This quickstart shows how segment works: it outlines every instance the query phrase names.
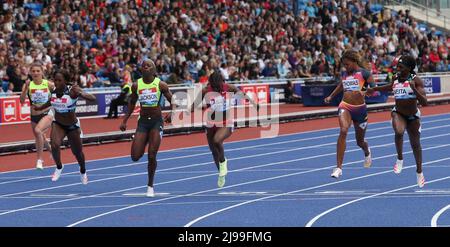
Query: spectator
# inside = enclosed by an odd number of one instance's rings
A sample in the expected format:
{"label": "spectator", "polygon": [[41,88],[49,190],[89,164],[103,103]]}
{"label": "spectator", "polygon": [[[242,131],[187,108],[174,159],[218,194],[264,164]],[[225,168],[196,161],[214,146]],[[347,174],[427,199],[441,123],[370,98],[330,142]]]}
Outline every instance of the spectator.
{"label": "spectator", "polygon": [[301,98],[299,95],[295,94],[294,86],[291,80],[288,80],[286,85],[284,89],[286,103],[299,103],[301,102]]}
{"label": "spectator", "polygon": [[25,81],[21,79],[20,70],[18,67],[18,65],[15,58],[14,57],[10,57],[9,59],[9,63],[6,71],[8,79],[9,82],[13,84],[13,91],[16,92],[20,92],[22,91],[22,87]]}
{"label": "spectator", "polygon": [[[339,68],[335,57],[339,57],[345,48],[352,47],[364,54],[389,54],[388,59],[392,59],[395,54],[409,54],[425,61],[419,64],[421,71],[444,69],[448,61],[447,35],[431,27],[430,32],[420,28],[415,19],[408,13],[390,11],[383,8],[379,14],[371,13],[369,6],[357,1],[308,1],[296,15],[280,1],[226,1],[224,5],[217,1],[186,0],[177,4],[172,1],[125,1],[96,1],[80,0],[70,4],[65,1],[55,1],[51,4],[44,4],[41,12],[34,16],[29,9],[23,8],[24,0],[9,4],[2,17],[2,28],[0,32],[0,54],[2,45],[7,52],[3,56],[15,55],[19,67],[39,59],[45,64],[45,73],[49,74],[54,66],[79,70],[80,82],[88,69],[96,63],[97,85],[120,84],[125,74],[117,70],[128,64],[133,68],[147,58],[154,58],[160,73],[173,81],[204,81],[206,77],[202,69],[207,60],[211,69],[221,67],[223,75],[234,78],[257,78],[269,76],[287,76],[287,71],[295,74],[301,58],[305,58],[305,67],[299,71],[311,71],[318,75],[334,75]],[[438,63],[435,56],[426,51],[427,47],[436,48],[441,55]],[[386,71],[385,63],[381,64],[376,59],[375,64],[380,71]],[[277,61],[288,54],[286,68]],[[273,60],[273,68],[265,69],[267,60]],[[131,76],[135,79],[140,73],[133,69]],[[253,66],[251,60],[256,60],[259,66]],[[430,55],[435,62],[426,61]]]}
{"label": "spectator", "polygon": [[267,63],[266,64],[264,68],[261,73],[263,77],[276,77],[278,76],[278,72],[276,67],[274,66],[273,61],[269,60],[265,62]]}
{"label": "spectator", "polygon": [[122,86],[121,92],[118,97],[112,100],[110,104],[109,111],[107,117],[105,117],[106,119],[117,118],[118,116],[118,106],[121,105],[127,105],[128,103],[129,98],[131,94],[131,87],[132,83],[133,82],[129,83],[124,82]]}

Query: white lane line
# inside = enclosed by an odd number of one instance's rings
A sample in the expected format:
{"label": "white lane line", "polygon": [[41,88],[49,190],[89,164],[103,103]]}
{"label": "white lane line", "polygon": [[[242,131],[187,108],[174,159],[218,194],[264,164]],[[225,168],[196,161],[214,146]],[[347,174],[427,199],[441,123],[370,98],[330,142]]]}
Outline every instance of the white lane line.
{"label": "white lane line", "polygon": [[[1,213],[0,212],[0,216],[12,213],[26,210],[43,206],[55,204],[63,202],[71,201],[99,196],[107,195],[117,193],[138,189],[145,188],[148,186],[139,186],[135,187],[119,190],[86,196],[61,200],[40,204],[38,204]],[[335,155],[331,153],[332,154],[327,154],[290,160],[286,160],[281,162],[270,163],[254,166],[238,169],[230,172],[236,172],[244,170],[249,170],[255,168],[270,166],[287,163],[314,158],[324,156]],[[216,176],[216,174],[211,174],[209,175],[204,175],[198,176],[179,179],[160,183],[155,184],[157,185],[170,184],[185,181],[192,180],[205,177]],[[312,172],[332,168],[331,167],[320,168],[308,171],[304,171],[296,173],[292,175],[284,175],[272,178],[253,181],[254,182],[247,182],[243,184],[248,184],[279,178]],[[200,194],[205,192],[222,190],[219,188],[210,190],[204,191],[194,194]],[[99,181],[103,181],[107,179],[100,179],[89,182],[92,183]],[[346,164],[358,163],[362,162],[362,160],[351,162]],[[349,152],[356,151],[360,151],[360,149],[356,149],[352,150],[347,151]],[[58,186],[60,187],[66,187],[74,185],[70,184],[68,185]],[[228,188],[236,186],[243,185],[241,183],[233,186],[228,186]],[[176,196],[168,199],[178,198],[184,196]],[[147,174],[144,172],[139,174],[142,175]],[[384,157],[373,158],[376,159],[380,159]],[[131,175],[122,176],[122,177],[127,177]],[[389,155],[385,157],[393,156],[394,155]],[[18,194],[25,194],[23,193],[15,193]],[[436,148],[441,148],[439,147],[433,147]]]}
{"label": "white lane line", "polygon": [[444,194],[450,193],[450,190],[436,189],[432,189],[428,190],[416,190],[415,193],[446,193]]}
{"label": "white lane line", "polygon": [[[287,149],[283,151],[267,152],[263,154],[258,154],[245,156],[241,156],[236,158],[230,158],[227,160],[231,161],[264,156],[275,154],[284,153],[306,149],[321,147],[325,145],[335,145],[335,142],[329,142],[329,143],[310,146]],[[14,196],[26,193],[29,193],[41,191],[46,191],[52,189],[67,187],[77,185],[80,183],[73,183],[67,185],[57,186],[29,191],[12,193],[3,195],[0,195],[0,197]],[[206,165],[214,163],[209,161],[209,162],[198,163],[193,165],[189,165],[180,167],[168,168],[160,170],[161,171],[181,170],[190,167],[194,167]],[[105,181],[122,178],[139,175],[146,174],[146,172],[138,173],[129,175],[125,175],[109,178],[100,179],[92,181],[91,182]],[[371,139],[382,138],[386,135],[378,135],[380,136],[369,137],[365,139]],[[437,138],[445,135],[437,135],[431,136],[426,138],[432,138],[436,137]],[[346,151],[348,152],[360,150],[360,148],[355,149]],[[109,168],[99,168],[94,170],[107,169]],[[355,140],[350,140],[347,142],[355,142]],[[77,172],[71,172],[67,174],[79,173]],[[326,155],[334,155],[332,152]],[[313,156],[316,157],[324,157],[322,156]],[[146,162],[138,162],[141,163],[148,163]],[[430,128],[422,130],[429,130]],[[372,146],[373,149],[377,147]],[[136,165],[131,163],[130,165]],[[421,140],[426,139],[425,137]],[[392,143],[388,145],[393,145]]]}
{"label": "white lane line", "polygon": [[[12,213],[42,206],[54,204],[69,201],[82,199],[111,194],[119,192],[123,192],[145,187],[147,186],[139,186],[137,187],[129,188],[116,191],[108,192],[87,196],[82,197],[56,201],[31,206],[1,213],[0,215],[4,215]],[[267,164],[250,167],[239,169],[235,171],[246,170],[258,167],[270,166],[273,165],[286,163],[298,161],[313,158],[330,155],[335,155],[332,153],[330,154],[321,155],[305,158],[296,159],[287,161],[271,163]],[[173,183],[211,176],[214,176],[215,174],[210,175],[204,175],[200,176],[181,179],[160,183],[158,184],[166,184]],[[291,175],[286,175],[289,176],[312,172],[320,170],[328,169],[335,166],[321,168],[307,171],[295,173]],[[424,150],[433,149],[443,147],[450,145],[443,145],[430,148],[422,149]],[[388,155],[385,156],[374,158],[374,160],[379,159],[386,157],[390,157],[395,155]],[[269,178],[269,180],[283,177],[287,177],[284,175],[273,178]],[[347,164],[357,163],[362,161],[356,161],[348,163]],[[348,150],[348,152],[360,150],[359,149],[355,149],[353,150]],[[100,180],[96,180],[91,182],[101,181],[106,179],[102,179]],[[258,182],[268,180],[264,179],[263,180],[253,181]],[[405,152],[405,154],[412,152],[410,150],[409,152]],[[219,190],[220,189],[215,189],[211,191]],[[180,196],[172,197],[173,198],[177,198]],[[66,187],[71,185],[65,185]],[[203,192],[209,192],[208,190]],[[384,146],[383,144],[379,146]],[[146,174],[145,172],[141,174]],[[18,194],[23,194],[22,192]],[[194,194],[199,194],[198,192]],[[128,175],[123,177],[130,176]]]}
{"label": "white lane line", "polygon": [[239,196],[246,195],[244,196],[251,195],[264,195],[268,193],[269,192],[263,191],[258,192],[244,191],[237,191],[233,192],[220,192],[217,194],[222,195]]}
{"label": "white lane line", "polygon": [[74,197],[78,195],[79,194],[30,194],[30,197],[37,197],[46,198],[63,197]]}
{"label": "white lane line", "polygon": [[313,193],[320,194],[363,194],[367,192],[368,191],[363,190],[359,190],[357,191],[323,191],[315,192]]}
{"label": "white lane line", "polygon": [[[53,204],[65,201],[76,199],[76,200],[91,197],[95,197],[96,195],[90,195],[86,197],[76,198],[65,200],[47,203],[45,204],[36,205],[29,207],[6,212],[1,214],[0,215],[8,214],[14,212],[25,210],[30,209],[28,208],[33,208],[45,205]],[[211,176],[214,175],[213,173],[212,175],[200,176],[191,178],[181,179],[173,181],[161,183],[161,184],[174,183],[180,181],[184,181],[194,179],[201,177]],[[131,190],[139,188],[143,188],[145,186],[141,186],[132,188],[126,189],[124,189],[119,191],[107,192],[106,193],[96,194],[98,195],[102,195]],[[279,162],[266,165],[258,166],[255,167],[259,167],[271,165],[283,163],[287,163],[289,161],[285,161],[283,162]],[[300,159],[290,160],[293,161],[304,160],[304,158]],[[252,169],[252,167],[248,167],[250,168],[238,169],[241,170],[248,169]],[[429,149],[439,148],[441,146],[437,146]],[[62,186],[62,187],[71,186],[69,185],[64,185],[66,186]],[[437,136],[441,138],[442,135]],[[358,150],[360,149],[356,149],[354,151]],[[432,138],[433,137],[429,137],[427,138]],[[327,154],[330,155],[334,155],[332,154]],[[320,155],[323,156],[327,156],[325,155]],[[314,157],[309,157],[312,158],[316,158]],[[394,155],[390,155],[388,156],[392,156]],[[315,157],[319,157],[321,156],[317,156]],[[101,180],[97,180],[95,181],[99,181]],[[349,152],[351,151],[350,149]],[[410,152],[405,152],[408,153]],[[383,157],[378,157],[381,158]],[[320,169],[321,170],[324,168]],[[146,173],[141,173],[144,174]]]}
{"label": "white lane line", "polygon": [[[197,218],[191,221],[184,226],[185,227],[189,227],[198,222],[213,215],[232,209],[240,206],[264,200],[273,198],[275,197],[287,195],[300,192],[311,190],[324,187],[331,185],[357,180],[369,177],[375,176],[393,172],[390,170],[388,171],[380,172],[362,176],[357,177],[343,180],[325,184],[320,185],[284,193],[279,195],[270,196],[257,199],[251,200],[238,204],[226,207],[215,211]],[[450,156],[449,158],[441,159],[433,161],[427,162],[428,163],[434,163],[446,160],[450,160]],[[415,164],[414,166],[410,166],[406,167],[406,169],[415,167]],[[445,145],[446,146],[450,144]],[[376,159],[378,158],[373,158]]]}
{"label": "white lane line", "polygon": [[[321,139],[329,137],[337,136],[337,134],[327,134],[329,135],[324,135],[313,137],[304,138],[293,140],[283,141],[277,142],[273,142],[262,144],[246,146],[244,147],[227,149],[227,152],[232,151],[250,149],[257,147],[269,146],[288,143],[297,142],[307,141],[317,139]],[[147,160],[142,162],[135,162],[113,166],[93,169],[90,169],[89,172],[103,170],[107,170],[117,168],[121,168],[129,166],[134,166],[147,163]],[[191,157],[195,157],[205,155],[210,155],[210,152],[204,152],[199,154],[170,157],[166,158],[158,159],[158,162],[161,162],[169,160],[190,158]],[[3,182],[0,182],[0,185],[13,183],[34,180],[48,178],[51,176],[49,175],[36,177]],[[78,174],[78,170],[73,172],[65,173],[66,174]],[[378,129],[384,129],[392,128],[389,126],[387,127],[383,127]],[[246,142],[247,140],[242,141],[235,141],[235,143],[242,142]],[[439,121],[450,120],[450,119],[440,119]],[[377,129],[367,130],[372,131],[378,130]],[[191,167],[190,166],[184,166],[183,168]],[[293,135],[300,134],[298,133],[292,134]],[[191,166],[198,166],[198,164]],[[439,120],[432,120],[437,121]],[[51,169],[50,168],[45,169]],[[20,171],[22,170],[17,170]]]}
{"label": "white lane line", "polygon": [[[343,207],[354,203],[357,202],[375,197],[382,195],[385,195],[390,193],[399,191],[411,188],[417,187],[417,183],[413,185],[407,186],[387,191],[364,197],[359,198],[339,205],[325,211],[311,219],[305,226],[306,227],[311,227],[317,220],[333,211]],[[428,181],[425,183],[428,184],[445,180],[450,178],[450,176],[449,176],[441,178]],[[450,158],[447,158],[440,161],[446,160],[449,160]]]}
{"label": "white lane line", "polygon": [[441,209],[432,217],[431,222],[431,227],[437,227],[437,222],[439,218],[446,210],[450,209],[450,204],[446,206]]}
{"label": "white lane line", "polygon": [[[282,137],[299,135],[299,136],[308,134],[336,129],[339,129],[339,127],[334,127],[328,128],[318,130],[306,131],[298,133],[283,134],[276,136],[272,137],[260,138],[252,138],[244,140],[232,141],[228,141],[223,144],[227,146],[230,144],[250,142],[256,140],[277,138]],[[196,145],[198,146],[185,147],[159,151],[158,153],[163,153],[175,151],[191,149],[203,147],[208,147],[208,145]],[[126,158],[130,155],[121,156],[117,156],[105,158],[98,159],[86,160],[87,163],[99,161],[112,160],[110,159]],[[26,171],[35,170],[35,168],[27,168],[25,169],[21,169],[12,171],[8,171],[0,172],[0,174],[14,173],[19,172]],[[422,120],[435,117],[442,117],[450,114],[450,113],[446,114],[434,114],[428,115],[423,117]],[[421,121],[422,125],[426,123],[431,123],[449,120],[449,118],[445,118],[443,119],[439,119],[427,121]],[[382,121],[370,123],[370,125],[375,125],[387,123],[391,122],[391,120],[385,120],[387,121]],[[372,129],[368,128],[367,132],[374,130],[384,129],[387,128],[391,128],[391,126],[387,127],[384,127]],[[78,163],[68,163],[67,165],[78,165]],[[352,132],[348,134],[353,134]],[[133,164],[138,164],[137,162]]]}
{"label": "white lane line", "polygon": [[[141,197],[146,196],[146,193],[125,193],[121,195],[124,195],[122,196],[131,197]],[[155,193],[155,196],[164,196],[169,195],[172,193],[167,193],[163,192],[165,193]]]}
{"label": "white lane line", "polygon": [[[213,191],[217,191],[222,188],[212,189],[183,195],[175,196],[170,198],[166,198],[148,202],[137,204],[127,207],[107,212],[90,217],[76,222],[67,226],[72,227],[91,220],[111,214],[132,208],[150,204],[157,202],[189,196],[200,194]],[[335,166],[331,166],[327,167],[318,168],[313,170],[300,172],[284,175],[248,182],[233,185],[224,187],[225,188],[230,188],[259,182],[263,182],[277,179],[282,178],[294,176],[302,174],[310,173],[323,170],[331,168]],[[290,194],[323,187],[334,184],[341,183],[346,181],[350,181],[362,178],[374,176],[387,173],[392,172],[391,170],[383,172],[368,175],[360,177],[331,183],[312,187],[291,192],[283,194]],[[248,201],[245,203],[232,206],[225,209],[220,210],[220,212],[242,205],[269,198],[275,197],[277,196],[270,196],[255,200]],[[373,160],[389,157],[396,156],[396,153],[391,155],[387,155],[375,158]],[[450,144],[442,145],[438,146],[428,149],[433,149],[450,146]],[[208,217],[209,215],[203,216],[193,221],[192,224],[201,219]],[[362,161],[356,161],[347,163],[345,165],[352,163],[358,163]],[[275,162],[279,164],[286,163],[286,162]],[[413,153],[411,151],[404,153]],[[414,166],[412,166],[405,168],[410,168]],[[433,163],[432,161],[427,163]],[[248,169],[247,167],[242,169]]]}
{"label": "white lane line", "polygon": [[[267,155],[283,153],[305,149],[320,148],[327,145],[335,145],[335,141],[327,143],[311,146],[304,146],[297,148],[292,149],[288,149],[281,151],[269,152],[262,154],[251,155],[228,159],[229,161],[257,157]],[[281,142],[262,144],[244,147],[227,150],[228,151],[238,150],[251,148],[264,145],[267,146],[272,145],[283,144],[294,141],[296,142],[300,142],[308,140],[311,140],[311,138],[305,138],[303,139],[293,140]],[[90,172],[93,171],[104,170],[116,168],[122,168],[128,166],[133,166],[141,164],[146,164],[147,161],[143,162],[131,163],[110,167],[106,167],[94,169],[91,169]],[[177,170],[205,165],[213,163],[211,161],[202,163],[180,167],[169,168],[160,170],[157,172],[166,171]],[[13,181],[1,182],[0,185],[12,183],[32,180],[45,178],[49,179],[49,176],[43,176],[34,178],[22,179]],[[427,128],[422,129],[422,131],[434,130],[435,129],[440,129],[444,127],[449,127],[450,125],[444,125],[442,126],[438,126]],[[184,158],[188,157],[189,156],[184,156],[167,158],[158,160],[160,162],[164,161],[169,160]],[[377,136],[369,137],[365,138],[368,140],[382,138],[386,135],[379,135]],[[318,140],[331,135],[323,135],[325,136],[311,137]],[[424,140],[429,139],[438,136],[445,136],[443,135],[437,135],[428,137],[421,139]],[[78,171],[73,172],[65,173],[65,175],[70,174],[78,174]],[[0,196],[1,197],[13,195],[17,195],[17,193],[13,193],[15,194],[1,195]],[[348,144],[356,141],[352,139],[347,141]],[[123,178],[123,176],[120,176],[116,178]],[[60,188],[59,186],[57,187],[51,187],[52,188]],[[382,127],[385,128],[392,128],[390,127]],[[204,154],[211,154],[209,152]],[[76,183],[71,185],[76,185]]]}

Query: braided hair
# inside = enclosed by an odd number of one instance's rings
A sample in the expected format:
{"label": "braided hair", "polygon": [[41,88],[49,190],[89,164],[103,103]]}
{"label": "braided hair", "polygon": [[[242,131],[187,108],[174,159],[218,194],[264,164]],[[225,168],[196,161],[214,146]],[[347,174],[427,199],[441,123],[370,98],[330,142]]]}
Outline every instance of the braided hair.
{"label": "braided hair", "polygon": [[359,66],[362,68],[367,69],[369,69],[369,65],[368,65],[367,61],[364,60],[357,51],[353,50],[346,50],[343,54],[341,60],[347,59],[354,62]]}

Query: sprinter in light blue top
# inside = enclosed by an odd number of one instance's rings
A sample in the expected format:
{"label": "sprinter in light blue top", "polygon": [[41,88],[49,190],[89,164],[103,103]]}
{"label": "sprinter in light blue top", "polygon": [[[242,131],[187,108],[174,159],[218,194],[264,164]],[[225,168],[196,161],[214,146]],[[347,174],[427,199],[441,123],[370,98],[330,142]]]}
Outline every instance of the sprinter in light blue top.
{"label": "sprinter in light blue top", "polygon": [[85,165],[85,157],[82,149],[81,132],[79,120],[76,116],[76,104],[79,97],[91,101],[95,101],[96,97],[92,94],[86,93],[77,85],[73,85],[69,82],[70,78],[69,72],[65,70],[57,70],[54,74],[55,89],[51,92],[51,98],[49,102],[39,107],[35,107],[38,109],[47,107],[51,105],[55,111],[54,120],[52,126],[51,138],[52,154],[56,167],[52,177],[52,181],[58,181],[62,173],[63,167],[61,160],[60,148],[65,137],[68,139],[72,153],[74,154],[79,164],[82,184],[87,184],[88,180]]}

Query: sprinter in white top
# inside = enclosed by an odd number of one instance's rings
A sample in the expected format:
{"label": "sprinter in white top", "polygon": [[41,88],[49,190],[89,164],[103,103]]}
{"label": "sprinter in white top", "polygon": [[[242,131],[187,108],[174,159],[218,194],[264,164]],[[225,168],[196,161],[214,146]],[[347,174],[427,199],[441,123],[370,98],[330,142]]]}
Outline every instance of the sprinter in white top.
{"label": "sprinter in white top", "polygon": [[397,160],[394,166],[394,171],[397,175],[402,171],[403,163],[403,137],[405,130],[408,132],[410,142],[416,161],[417,183],[419,187],[423,187],[425,183],[424,176],[422,170],[422,151],[420,141],[421,128],[420,119],[420,111],[417,104],[424,106],[427,105],[427,100],[423,81],[415,74],[414,70],[416,66],[415,59],[411,56],[405,55],[400,57],[397,67],[395,69],[397,72],[390,83],[386,85],[367,90],[367,94],[371,94],[375,91],[393,91],[395,100],[395,106],[392,111],[392,123],[395,134],[395,141],[397,153]]}
{"label": "sprinter in white top", "polygon": [[63,168],[61,160],[60,150],[64,137],[67,136],[72,152],[75,156],[79,164],[82,184],[87,184],[88,180],[85,165],[85,157],[82,148],[81,132],[79,119],[77,118],[75,113],[76,109],[76,104],[79,97],[83,98],[90,101],[95,101],[96,97],[92,94],[86,93],[77,85],[73,85],[69,82],[70,78],[69,72],[65,70],[59,70],[54,73],[54,78],[55,88],[51,93],[51,97],[49,102],[41,106],[43,108],[51,105],[55,112],[54,116],[54,120],[52,125],[51,138],[52,155],[57,167],[52,177],[52,181],[56,181],[60,178]]}

